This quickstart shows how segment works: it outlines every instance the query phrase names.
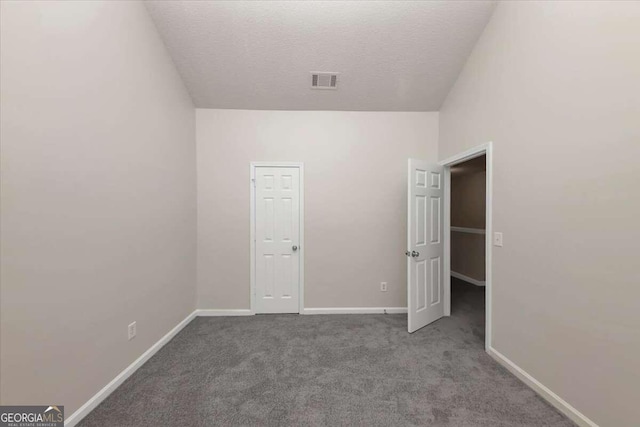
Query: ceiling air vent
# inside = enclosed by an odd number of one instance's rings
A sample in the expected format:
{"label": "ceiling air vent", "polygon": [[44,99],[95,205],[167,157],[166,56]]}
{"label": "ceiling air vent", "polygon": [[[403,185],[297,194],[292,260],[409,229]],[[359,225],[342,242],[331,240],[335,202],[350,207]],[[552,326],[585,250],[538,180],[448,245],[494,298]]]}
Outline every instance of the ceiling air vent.
{"label": "ceiling air vent", "polygon": [[337,90],[337,79],[339,73],[331,72],[311,72],[311,89],[324,89]]}

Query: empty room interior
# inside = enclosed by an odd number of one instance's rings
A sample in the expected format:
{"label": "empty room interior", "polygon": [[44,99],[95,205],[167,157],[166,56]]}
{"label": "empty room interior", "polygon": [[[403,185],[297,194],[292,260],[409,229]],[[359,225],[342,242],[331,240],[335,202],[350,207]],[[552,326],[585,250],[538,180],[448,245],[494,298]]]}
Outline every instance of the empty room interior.
{"label": "empty room interior", "polygon": [[640,425],[640,68],[640,1],[1,1],[0,19],[0,426],[343,426],[630,427]]}

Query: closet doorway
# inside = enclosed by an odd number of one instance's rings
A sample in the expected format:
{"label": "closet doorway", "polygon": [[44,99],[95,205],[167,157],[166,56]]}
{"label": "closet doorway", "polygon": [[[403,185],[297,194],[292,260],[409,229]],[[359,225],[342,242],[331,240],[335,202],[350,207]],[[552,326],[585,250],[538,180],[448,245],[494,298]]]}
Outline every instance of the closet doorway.
{"label": "closet doorway", "polygon": [[450,158],[440,163],[444,168],[445,187],[444,206],[444,315],[466,318],[478,336],[484,336],[485,348],[491,347],[491,260],[492,246],[491,237],[492,163],[492,144],[488,143]]}

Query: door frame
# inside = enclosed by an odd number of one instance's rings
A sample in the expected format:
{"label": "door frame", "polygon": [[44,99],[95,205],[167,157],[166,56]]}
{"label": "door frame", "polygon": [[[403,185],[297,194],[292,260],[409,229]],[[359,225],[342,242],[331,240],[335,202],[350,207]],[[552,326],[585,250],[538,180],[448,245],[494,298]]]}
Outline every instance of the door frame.
{"label": "door frame", "polygon": [[255,222],[256,206],[255,200],[256,194],[255,180],[256,174],[256,169],[260,167],[287,168],[298,168],[300,181],[299,184],[300,193],[299,198],[300,203],[299,210],[299,248],[298,252],[299,256],[299,286],[298,295],[299,299],[298,303],[299,307],[298,312],[300,314],[304,312],[304,255],[306,247],[304,241],[304,162],[262,162],[250,162],[250,179],[249,183],[250,187],[250,313],[254,315],[256,314],[255,300],[256,286],[255,280],[256,276],[256,243],[255,239],[256,233],[256,226]]}
{"label": "door frame", "polygon": [[485,349],[487,350],[491,347],[492,339],[492,241],[493,234],[492,229],[492,194],[493,182],[492,178],[493,170],[493,143],[490,141],[457,154],[439,162],[444,168],[444,180],[445,184],[444,195],[444,304],[445,316],[451,316],[451,253],[450,248],[451,222],[451,167],[455,165],[486,154],[486,198],[485,207],[486,211],[485,236]]}

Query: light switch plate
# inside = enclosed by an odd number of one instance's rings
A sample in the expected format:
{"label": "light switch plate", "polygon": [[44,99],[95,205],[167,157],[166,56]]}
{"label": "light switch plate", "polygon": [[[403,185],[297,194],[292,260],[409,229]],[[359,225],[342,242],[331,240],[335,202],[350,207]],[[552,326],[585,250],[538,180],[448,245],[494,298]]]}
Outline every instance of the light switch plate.
{"label": "light switch plate", "polygon": [[494,246],[501,247],[503,246],[503,236],[502,232],[495,232],[494,235],[493,242]]}

